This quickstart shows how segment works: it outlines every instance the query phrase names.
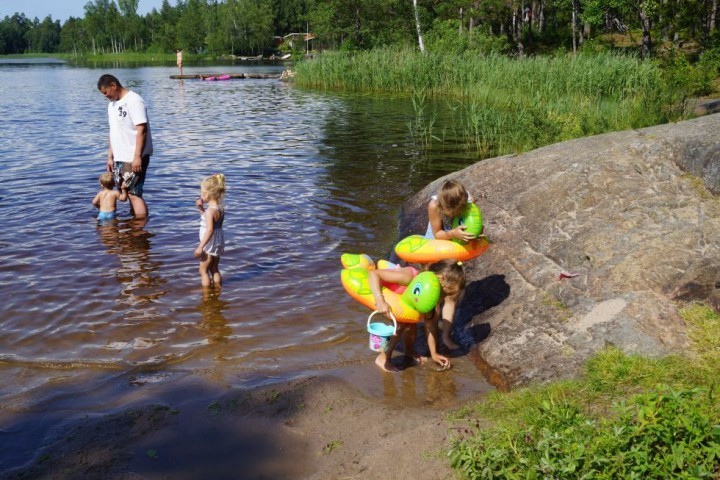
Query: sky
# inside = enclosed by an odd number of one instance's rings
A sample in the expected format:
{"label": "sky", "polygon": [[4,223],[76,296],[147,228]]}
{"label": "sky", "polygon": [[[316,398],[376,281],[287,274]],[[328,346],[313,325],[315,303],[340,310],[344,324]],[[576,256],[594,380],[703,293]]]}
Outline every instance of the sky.
{"label": "sky", "polygon": [[[53,20],[60,20],[62,24],[71,16],[78,18],[84,17],[84,6],[91,0],[0,0],[0,19],[10,16],[16,13],[23,13],[30,19],[37,18],[42,21],[47,15],[51,15]],[[158,11],[162,4],[162,0],[139,0],[138,14],[143,15],[147,14],[155,7]],[[176,5],[176,0],[169,0],[170,5]]]}

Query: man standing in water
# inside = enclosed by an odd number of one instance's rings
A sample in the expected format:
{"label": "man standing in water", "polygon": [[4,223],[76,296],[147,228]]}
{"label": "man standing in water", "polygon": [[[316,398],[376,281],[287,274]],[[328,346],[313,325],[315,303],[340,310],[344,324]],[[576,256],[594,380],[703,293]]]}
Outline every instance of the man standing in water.
{"label": "man standing in water", "polygon": [[143,188],[147,170],[153,150],[153,146],[146,106],[142,98],[134,92],[123,87],[118,79],[114,75],[105,74],[100,77],[97,86],[100,92],[110,100],[108,109],[110,132],[107,165],[107,171],[113,172],[117,185],[121,185],[124,180],[128,188],[128,193],[133,215],[138,219],[147,217],[148,209],[143,197]]}

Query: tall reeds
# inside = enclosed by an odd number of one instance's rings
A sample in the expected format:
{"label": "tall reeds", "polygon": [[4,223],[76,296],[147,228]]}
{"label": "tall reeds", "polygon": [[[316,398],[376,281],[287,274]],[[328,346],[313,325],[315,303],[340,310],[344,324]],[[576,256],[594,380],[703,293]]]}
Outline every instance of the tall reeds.
{"label": "tall reeds", "polygon": [[[427,100],[447,102],[458,116],[455,120],[468,148],[474,150],[483,157],[523,151],[558,141],[612,131],[648,126],[679,119],[682,109],[672,108],[676,98],[664,81],[656,64],[634,57],[606,52],[570,56],[536,57],[520,60],[498,55],[490,56],[435,54],[422,54],[409,50],[375,50],[355,53],[325,53],[312,60],[296,65],[296,85],[312,88],[379,94],[408,95],[417,108],[427,109]],[[418,92],[422,92],[423,103],[417,103]]]}

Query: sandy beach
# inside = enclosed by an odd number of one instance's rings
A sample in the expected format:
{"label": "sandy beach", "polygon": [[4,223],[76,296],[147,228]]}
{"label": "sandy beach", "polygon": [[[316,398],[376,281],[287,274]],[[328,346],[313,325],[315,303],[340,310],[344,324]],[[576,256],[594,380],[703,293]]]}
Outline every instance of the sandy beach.
{"label": "sandy beach", "polygon": [[[0,474],[1,479],[191,479],[202,478],[225,479],[262,479],[285,478],[310,479],[379,478],[386,476],[424,480],[454,478],[444,455],[451,438],[450,424],[445,417],[447,412],[468,402],[449,395],[443,382],[451,381],[452,372],[436,372],[426,365],[395,374],[383,374],[357,366],[330,376],[303,375],[288,381],[250,389],[212,388],[195,377],[179,380],[130,406],[112,413],[96,414],[79,412],[52,428],[41,442],[32,460],[24,466]],[[386,399],[373,398],[352,384],[364,375],[377,377]],[[425,387],[430,395],[417,396],[392,389],[414,383],[418,378],[429,383]]]}

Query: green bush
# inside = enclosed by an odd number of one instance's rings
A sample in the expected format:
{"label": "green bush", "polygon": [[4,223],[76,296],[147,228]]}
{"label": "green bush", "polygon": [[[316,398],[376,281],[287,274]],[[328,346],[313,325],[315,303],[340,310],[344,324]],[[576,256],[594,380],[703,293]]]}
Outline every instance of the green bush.
{"label": "green bush", "polygon": [[[466,479],[618,479],[717,478],[720,471],[720,405],[714,392],[720,378],[720,338],[717,334],[720,318],[717,312],[703,304],[691,304],[681,310],[693,347],[686,355],[651,358],[626,354],[614,348],[603,350],[589,361],[583,379],[521,389],[508,393],[495,393],[485,401],[458,413],[452,420],[472,427],[459,428],[460,433],[449,452],[450,463]],[[481,429],[490,419],[493,423]]]}
{"label": "green bush", "polygon": [[702,53],[699,60],[698,65],[702,70],[707,71],[710,76],[715,77],[720,76],[720,47],[708,50],[707,50]]}
{"label": "green bush", "polygon": [[704,407],[706,393],[699,389],[675,390],[660,386],[656,391],[640,394],[615,405],[607,418],[599,419],[586,413],[576,401],[567,398],[557,401],[547,398],[525,412],[517,426],[485,430],[474,436],[459,439],[449,452],[450,464],[468,478],[479,479],[512,478],[535,479],[571,479],[584,478],[607,479],[633,478],[652,479],[683,478],[713,478],[713,474],[720,466],[720,426],[714,425]]}
{"label": "green bush", "polygon": [[[702,96],[712,92],[713,87],[712,83],[717,74],[716,68],[706,68],[710,66],[699,62],[693,65],[684,54],[672,48],[662,56],[659,61],[666,82],[675,90],[684,92],[689,96]],[[711,60],[710,56],[707,63]]]}
{"label": "green bush", "polygon": [[428,31],[424,37],[427,50],[433,52],[442,52],[446,54],[461,54],[470,52],[479,55],[510,53],[511,48],[506,36],[496,36],[477,27],[470,31],[460,28],[459,20],[435,20],[432,30]]}

